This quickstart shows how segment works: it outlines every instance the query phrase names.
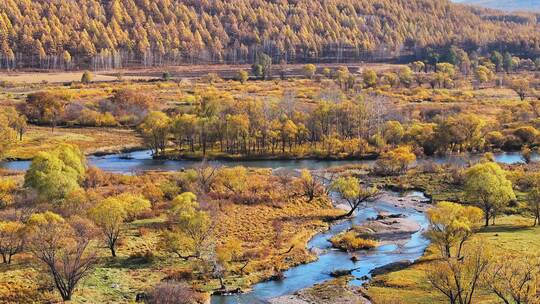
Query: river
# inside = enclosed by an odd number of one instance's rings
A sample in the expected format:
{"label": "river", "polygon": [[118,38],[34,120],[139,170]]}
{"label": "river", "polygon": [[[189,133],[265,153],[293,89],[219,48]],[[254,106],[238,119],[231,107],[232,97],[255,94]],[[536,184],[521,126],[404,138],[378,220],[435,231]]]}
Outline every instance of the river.
{"label": "river", "polygon": [[[144,150],[121,154],[114,154],[102,156],[91,156],[87,157],[89,165],[94,166],[106,171],[118,173],[129,174],[141,171],[153,170],[176,171],[181,169],[188,168],[200,163],[200,161],[190,160],[157,160],[152,158],[152,153],[148,150]],[[262,160],[258,161],[216,161],[217,163],[228,166],[234,166],[241,165],[249,167],[270,168],[292,168],[322,169],[334,166],[354,164],[363,164],[370,165],[374,164],[375,160]],[[466,155],[457,155],[439,156],[419,159],[417,163],[432,161],[439,164],[450,163],[458,165],[466,164],[469,161],[476,161],[481,158],[481,155]],[[494,154],[496,161],[504,164],[523,163],[523,158],[519,152],[503,152]],[[31,161],[6,161],[0,163],[0,168],[16,170],[27,170]],[[539,154],[533,154],[533,160],[540,160]]]}

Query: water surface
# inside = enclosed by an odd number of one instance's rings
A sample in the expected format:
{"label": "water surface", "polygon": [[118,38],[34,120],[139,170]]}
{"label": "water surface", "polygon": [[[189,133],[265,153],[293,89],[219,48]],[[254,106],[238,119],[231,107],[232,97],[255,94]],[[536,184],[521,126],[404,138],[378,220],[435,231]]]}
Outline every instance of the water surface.
{"label": "water surface", "polygon": [[[103,156],[90,156],[87,158],[90,166],[94,166],[106,171],[118,173],[132,173],[149,170],[176,171],[183,169],[192,167],[200,163],[200,161],[192,160],[161,160],[153,159],[150,149],[122,154],[114,154]],[[314,169],[322,169],[337,166],[355,164],[373,165],[375,160],[307,160],[266,160],[244,161],[215,161],[215,163],[228,166],[236,166],[241,165],[249,167],[266,168],[286,168],[295,169],[299,168]],[[477,161],[483,156],[463,154],[465,155],[458,155],[438,156],[419,159],[416,163],[423,163],[428,161],[432,161],[439,164],[447,164],[464,165],[471,161]],[[496,161],[505,164],[523,163],[524,161],[520,152],[503,152],[494,154]],[[31,161],[6,161],[0,163],[0,168],[16,170],[27,170]],[[533,154],[533,160],[540,160],[539,154]]]}

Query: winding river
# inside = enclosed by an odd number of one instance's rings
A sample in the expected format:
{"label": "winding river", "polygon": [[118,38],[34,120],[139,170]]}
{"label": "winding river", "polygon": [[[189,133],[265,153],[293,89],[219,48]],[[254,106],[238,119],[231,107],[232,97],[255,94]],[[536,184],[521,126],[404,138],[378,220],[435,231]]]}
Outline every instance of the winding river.
{"label": "winding river", "polygon": [[[255,284],[249,293],[226,296],[213,296],[211,303],[219,304],[267,303],[267,299],[289,294],[325,281],[331,278],[330,273],[338,269],[357,269],[351,273],[356,278],[350,284],[359,285],[365,282],[373,269],[403,260],[413,261],[421,257],[429,242],[424,238],[423,233],[428,224],[426,218],[423,213],[410,208],[400,208],[382,199],[357,212],[352,219],[332,225],[329,230],[318,234],[309,241],[308,247],[319,253],[317,261],[291,268],[284,273],[285,279],[278,281],[269,281]],[[403,246],[385,245],[373,250],[360,253],[360,258],[357,263],[352,262],[348,253],[332,249],[328,240],[334,235],[366,221],[376,216],[380,212],[399,213],[421,225],[421,230],[411,235],[410,239]],[[200,162],[194,161],[153,160],[149,150],[102,156],[88,156],[89,164],[110,172],[130,174],[140,171],[153,170],[174,171],[194,166]],[[229,166],[243,165],[250,167],[299,169],[297,168],[318,169],[323,169],[338,165],[359,164],[373,165],[373,160],[360,161],[349,160],[339,161],[295,160],[267,160],[265,161],[219,161],[218,163]],[[417,160],[417,163],[432,161],[439,164],[450,163],[458,165],[463,165],[469,162],[478,160],[481,155],[454,155]],[[520,152],[507,152],[494,154],[496,162],[508,164],[524,162]],[[0,163],[0,168],[16,170],[25,170],[30,166],[30,161],[9,161]],[[422,192],[412,192],[404,194],[407,198],[421,201],[426,199]],[[534,153],[533,160],[540,160],[540,156]],[[401,195],[397,193],[388,193],[394,196]]]}
{"label": "winding river", "polygon": [[[422,235],[428,224],[426,217],[422,213],[412,209],[401,208],[384,201],[373,202],[369,207],[359,210],[353,219],[332,225],[330,229],[313,237],[308,244],[308,248],[321,252],[316,261],[294,267],[284,272],[285,279],[278,281],[269,281],[256,284],[249,293],[226,296],[213,296],[211,304],[238,304],[267,303],[265,300],[296,292],[301,289],[309,287],[332,278],[330,274],[333,270],[356,269],[352,273],[355,278],[350,284],[359,285],[365,282],[373,269],[387,265],[391,263],[405,260],[414,261],[422,256],[429,243]],[[411,235],[410,239],[403,246],[389,245],[381,246],[374,250],[359,252],[359,261],[355,263],[351,259],[348,253],[338,250],[332,249],[329,239],[336,234],[349,229],[354,225],[362,224],[370,218],[374,218],[379,212],[400,213],[420,224],[421,230]],[[421,192],[411,192],[404,195],[409,199],[427,200]],[[400,195],[395,192],[390,195]]]}

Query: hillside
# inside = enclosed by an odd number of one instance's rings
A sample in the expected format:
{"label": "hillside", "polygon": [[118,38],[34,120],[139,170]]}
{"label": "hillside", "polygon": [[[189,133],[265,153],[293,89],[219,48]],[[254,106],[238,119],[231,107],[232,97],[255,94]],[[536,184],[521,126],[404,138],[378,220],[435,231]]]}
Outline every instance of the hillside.
{"label": "hillside", "polygon": [[452,43],[469,50],[481,48],[485,51],[493,47],[526,53],[534,52],[540,43],[540,29],[535,17],[516,19],[492,18],[487,11],[439,0],[327,0],[218,0],[212,1],[172,0],[92,0],[70,1],[7,0],[0,2],[0,68],[13,68],[70,69],[83,68],[104,69],[125,66],[143,66],[200,63],[251,63],[261,51],[273,56],[274,62],[303,62],[307,61],[334,62],[367,60],[374,61],[409,55],[423,56],[429,47],[439,48]]}
{"label": "hillside", "polygon": [[540,0],[516,0],[512,1],[492,0],[459,0],[461,1],[454,1],[466,4],[476,5],[488,8],[497,9],[510,12],[514,12],[518,11],[523,12],[540,12]]}

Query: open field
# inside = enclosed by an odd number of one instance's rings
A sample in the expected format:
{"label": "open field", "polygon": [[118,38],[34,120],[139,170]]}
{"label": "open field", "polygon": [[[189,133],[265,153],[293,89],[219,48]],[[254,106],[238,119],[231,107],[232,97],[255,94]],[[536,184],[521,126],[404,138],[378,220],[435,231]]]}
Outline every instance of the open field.
{"label": "open field", "polygon": [[[169,72],[172,78],[181,79],[193,79],[202,77],[214,72],[220,77],[226,79],[231,79],[236,77],[239,70],[251,70],[251,65],[186,65],[182,66],[173,66],[150,68],[137,68],[95,72],[93,81],[100,82],[113,82],[118,80],[119,73],[123,80],[140,81],[157,79],[161,79],[164,72]],[[77,72],[65,72],[61,71],[55,72],[49,72],[13,71],[0,74],[0,82],[4,81],[9,83],[18,84],[63,83],[76,82],[80,81],[83,71]],[[380,72],[388,70],[396,70],[404,66],[402,65],[391,64],[363,63],[355,64],[317,64],[318,70],[325,68],[329,68],[334,69],[341,66],[347,66],[351,72],[357,72],[363,69],[372,69]],[[303,76],[302,71],[303,64],[290,64],[285,67],[285,75],[288,77],[299,77]],[[274,68],[275,77],[278,77],[277,64]]]}
{"label": "open field", "polygon": [[[375,277],[368,287],[368,294],[374,302],[382,304],[389,303],[417,304],[443,303],[449,301],[433,288],[427,279],[426,270],[435,257],[432,247],[426,253],[423,258],[413,265],[405,269]],[[496,255],[510,252],[521,255],[538,252],[540,248],[540,227],[531,227],[532,220],[517,216],[509,216],[498,219],[498,225],[480,230],[473,238],[485,240],[486,247]],[[477,294],[475,303],[500,303],[494,296],[481,289]]]}
{"label": "open field", "polygon": [[22,141],[17,143],[14,148],[7,154],[7,158],[16,159],[30,159],[41,151],[48,151],[55,148],[61,143],[76,144],[85,154],[102,153],[113,153],[142,147],[143,143],[134,130],[113,128],[78,128],[58,127],[53,130],[48,127],[31,126],[24,135]]}

